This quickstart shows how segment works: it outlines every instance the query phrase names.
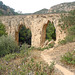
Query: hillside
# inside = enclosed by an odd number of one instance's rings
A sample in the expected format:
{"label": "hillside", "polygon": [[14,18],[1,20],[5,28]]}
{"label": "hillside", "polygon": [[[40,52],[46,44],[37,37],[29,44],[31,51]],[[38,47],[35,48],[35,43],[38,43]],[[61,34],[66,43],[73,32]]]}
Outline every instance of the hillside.
{"label": "hillside", "polygon": [[42,9],[33,13],[34,14],[44,14],[48,13],[48,9],[44,8],[45,9]]}
{"label": "hillside", "polygon": [[66,3],[63,3],[56,5],[52,7],[48,10],[48,13],[66,13],[70,11],[75,9],[75,2],[70,2]]}
{"label": "hillside", "polygon": [[8,7],[10,6],[6,6],[5,3],[4,5],[2,1],[0,1],[0,16],[3,15],[14,15],[19,14],[13,10],[15,9]]}

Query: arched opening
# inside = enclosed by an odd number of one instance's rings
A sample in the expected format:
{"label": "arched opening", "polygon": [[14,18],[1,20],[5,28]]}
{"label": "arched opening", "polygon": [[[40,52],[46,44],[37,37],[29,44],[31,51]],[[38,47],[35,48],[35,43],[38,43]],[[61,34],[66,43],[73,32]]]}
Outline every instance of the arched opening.
{"label": "arched opening", "polygon": [[53,21],[52,24],[49,20],[47,23],[47,24],[44,25],[42,29],[41,37],[41,41],[40,45],[43,46],[46,40],[51,41],[53,39],[55,42],[56,38],[56,30],[54,26],[54,25]]}
{"label": "arched opening", "polygon": [[20,30],[19,31],[19,44],[21,44],[25,43],[29,45],[31,45],[31,31],[24,26],[21,26]]}
{"label": "arched opening", "polygon": [[22,25],[20,25],[18,29],[19,30],[15,32],[15,40],[17,41],[18,45],[23,45],[21,44],[25,43],[29,45],[31,45],[31,31],[24,26]]}
{"label": "arched opening", "polygon": [[49,20],[49,22],[46,29],[46,40],[52,41],[51,40],[53,39],[55,42],[56,38],[56,30],[54,26],[54,25],[53,21],[52,24]]}

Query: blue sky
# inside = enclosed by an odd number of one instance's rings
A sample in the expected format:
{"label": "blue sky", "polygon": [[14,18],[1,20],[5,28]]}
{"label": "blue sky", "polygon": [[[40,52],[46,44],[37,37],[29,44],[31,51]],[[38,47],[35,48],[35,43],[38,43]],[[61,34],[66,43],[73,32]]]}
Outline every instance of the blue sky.
{"label": "blue sky", "polygon": [[1,0],[0,1],[3,1],[4,5],[5,3],[6,5],[11,7],[15,9],[15,11],[22,11],[22,13],[32,13],[41,9],[45,8],[49,9],[51,6],[59,4],[65,2],[71,2],[75,1],[75,0]]}

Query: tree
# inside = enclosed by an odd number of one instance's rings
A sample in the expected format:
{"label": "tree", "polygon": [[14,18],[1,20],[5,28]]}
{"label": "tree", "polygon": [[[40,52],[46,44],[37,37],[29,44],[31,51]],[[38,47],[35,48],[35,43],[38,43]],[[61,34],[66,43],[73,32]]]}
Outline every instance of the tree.
{"label": "tree", "polygon": [[4,4],[2,3],[4,2],[0,1],[0,6]]}
{"label": "tree", "polygon": [[22,27],[19,32],[19,42],[25,43],[24,42],[28,44],[31,44],[31,32],[28,28],[27,30],[25,26],[22,26]]}
{"label": "tree", "polygon": [[54,24],[50,22],[49,23],[46,30],[46,39],[50,40],[49,41],[53,39],[56,40],[56,36]]}
{"label": "tree", "polygon": [[5,27],[1,22],[0,25],[0,36],[5,35],[7,34],[5,28]]}
{"label": "tree", "polygon": [[19,48],[17,43],[16,42],[13,38],[12,36],[1,36],[0,39],[0,58],[1,56],[5,56],[5,55],[10,53],[19,52]]}

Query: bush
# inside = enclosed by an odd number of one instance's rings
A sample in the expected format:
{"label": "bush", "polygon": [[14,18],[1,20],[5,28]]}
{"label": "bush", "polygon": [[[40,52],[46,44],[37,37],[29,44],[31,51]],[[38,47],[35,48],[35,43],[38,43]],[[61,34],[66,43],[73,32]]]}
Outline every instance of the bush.
{"label": "bush", "polygon": [[24,42],[30,45],[31,45],[31,31],[24,26],[22,26],[19,32],[19,41],[20,43],[24,43]]}
{"label": "bush", "polygon": [[56,40],[56,32],[54,31],[56,31],[53,23],[49,22],[49,23],[46,30],[46,39],[50,41],[53,39]]}
{"label": "bush", "polygon": [[9,61],[16,58],[17,56],[17,54],[13,53],[15,54],[9,54],[4,57],[5,60],[8,61]]}
{"label": "bush", "polygon": [[68,35],[75,35],[75,25],[73,26],[71,26],[68,30]]}
{"label": "bush", "polygon": [[65,38],[66,42],[73,42],[73,36],[68,36]]}
{"label": "bush", "polygon": [[75,65],[75,51],[71,52],[69,52],[64,55],[61,57],[61,61],[65,63]]}
{"label": "bush", "polygon": [[25,43],[21,45],[23,46],[19,49],[22,50],[29,50],[27,49],[31,46]]}
{"label": "bush", "polygon": [[[69,26],[74,26],[75,24],[75,10],[72,11],[71,10],[69,14],[64,16],[62,15],[61,14],[61,18],[60,21],[61,19],[60,23],[61,28],[64,29],[71,27]],[[63,26],[61,23],[61,22],[63,22]]]}
{"label": "bush", "polygon": [[13,53],[19,51],[19,48],[17,44],[14,39],[10,36],[1,36],[0,39],[0,57],[10,53]]}
{"label": "bush", "polygon": [[66,40],[62,40],[57,43],[64,45],[65,43],[66,45]]}
{"label": "bush", "polygon": [[68,34],[65,38],[65,39],[58,42],[61,44],[65,44],[69,42],[75,42],[75,24],[73,27],[72,25],[69,29],[68,27]]}
{"label": "bush", "polygon": [[63,40],[59,41],[60,42],[58,43],[63,45],[70,42],[74,42],[75,41],[73,36],[65,36],[67,37]]}
{"label": "bush", "polygon": [[7,34],[5,28],[5,27],[1,22],[0,25],[0,36],[5,35]]}

